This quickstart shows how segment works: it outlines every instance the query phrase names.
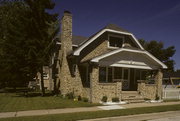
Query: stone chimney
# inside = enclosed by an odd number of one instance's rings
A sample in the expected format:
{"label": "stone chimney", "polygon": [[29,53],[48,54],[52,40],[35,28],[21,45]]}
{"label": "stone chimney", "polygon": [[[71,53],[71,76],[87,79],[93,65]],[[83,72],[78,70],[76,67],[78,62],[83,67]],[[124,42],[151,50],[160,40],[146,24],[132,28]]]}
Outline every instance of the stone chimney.
{"label": "stone chimney", "polygon": [[61,94],[64,95],[70,92],[74,92],[73,91],[72,87],[73,89],[72,79],[70,71],[70,67],[71,68],[68,62],[68,58],[67,57],[70,52],[72,52],[72,14],[68,11],[64,11],[64,15],[61,20],[61,37],[60,35],[61,43],[61,48],[59,54],[60,52],[60,61],[59,72],[60,88]]}
{"label": "stone chimney", "polygon": [[61,44],[62,42],[61,47],[61,49],[63,53],[67,56],[72,50],[72,16],[71,12],[67,11],[64,11],[64,15],[61,20]]}

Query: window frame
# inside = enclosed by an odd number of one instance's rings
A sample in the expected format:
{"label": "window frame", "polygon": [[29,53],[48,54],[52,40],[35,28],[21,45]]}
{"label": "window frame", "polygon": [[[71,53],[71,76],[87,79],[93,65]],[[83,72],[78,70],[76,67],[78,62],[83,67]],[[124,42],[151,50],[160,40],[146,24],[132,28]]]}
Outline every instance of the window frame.
{"label": "window frame", "polygon": [[[118,35],[108,34],[108,48],[113,49],[117,49],[123,47],[124,41],[125,41],[124,36],[120,35]],[[121,47],[116,47],[110,46],[110,37],[122,38],[121,39],[123,40],[122,45]]]}
{"label": "window frame", "polygon": [[[113,83],[114,70],[113,67],[104,66],[100,66],[99,69],[99,77],[100,75],[100,68],[105,68],[105,72],[106,76],[105,74],[105,80],[104,81],[100,81],[100,76],[99,79],[99,83]],[[109,79],[109,68],[113,69],[111,71],[112,75],[111,73],[112,80],[110,81],[109,81],[108,77]]]}

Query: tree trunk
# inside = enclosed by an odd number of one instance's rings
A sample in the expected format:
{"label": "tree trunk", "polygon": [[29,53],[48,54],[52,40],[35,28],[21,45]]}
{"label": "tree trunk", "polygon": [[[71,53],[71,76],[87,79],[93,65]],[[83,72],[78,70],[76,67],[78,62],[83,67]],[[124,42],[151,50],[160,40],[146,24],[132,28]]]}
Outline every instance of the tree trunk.
{"label": "tree trunk", "polygon": [[45,91],[44,84],[43,71],[43,66],[40,71],[41,75],[41,86],[42,96],[45,96]]}

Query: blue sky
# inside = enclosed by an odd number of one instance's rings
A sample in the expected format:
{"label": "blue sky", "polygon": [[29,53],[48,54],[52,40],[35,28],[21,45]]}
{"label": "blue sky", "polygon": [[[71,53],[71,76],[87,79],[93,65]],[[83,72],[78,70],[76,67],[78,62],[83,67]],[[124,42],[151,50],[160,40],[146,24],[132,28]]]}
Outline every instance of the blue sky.
{"label": "blue sky", "polygon": [[161,41],[164,43],[165,47],[169,46],[174,45],[176,49],[176,53],[173,57],[176,63],[175,69],[180,69],[180,11],[180,0],[53,0],[56,4],[55,9],[52,11],[59,13],[60,18],[63,14],[63,10],[68,10],[72,12],[73,16],[73,34],[80,35],[88,37],[95,33],[109,23],[116,24],[125,29],[133,33],[138,39],[142,38],[148,41],[153,40]]}

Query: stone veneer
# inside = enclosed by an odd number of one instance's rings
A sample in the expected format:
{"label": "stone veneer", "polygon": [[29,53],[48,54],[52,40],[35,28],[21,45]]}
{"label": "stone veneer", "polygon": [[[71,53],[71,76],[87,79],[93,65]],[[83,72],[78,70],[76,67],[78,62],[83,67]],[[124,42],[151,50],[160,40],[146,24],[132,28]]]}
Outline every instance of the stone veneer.
{"label": "stone veneer", "polygon": [[154,84],[145,84],[145,81],[141,80],[138,84],[138,91],[140,94],[141,95],[145,98],[153,100],[156,99],[156,85]]}
{"label": "stone veneer", "polygon": [[72,52],[72,14],[70,12],[66,11],[65,10],[64,15],[61,21],[61,40],[61,49],[59,53],[60,53],[59,57],[60,61],[59,68],[60,68],[59,70],[60,88],[61,94],[65,95],[66,94],[72,92],[76,95],[82,95],[82,84],[78,69],[77,70],[75,74],[77,76],[72,76],[71,71],[73,62],[68,57],[69,53]]}
{"label": "stone veneer", "polygon": [[108,97],[108,101],[111,101],[113,97],[119,97],[117,98],[121,99],[121,89],[122,85],[121,82],[111,83],[99,83],[99,67],[93,67],[92,72],[90,85],[91,91],[91,102],[95,103],[99,103],[99,100],[100,102],[103,96],[107,96]]}
{"label": "stone veneer", "polygon": [[162,69],[159,69],[155,77],[155,83],[157,87],[156,90],[157,97],[160,99],[162,99],[162,82],[163,74],[161,70]]}

